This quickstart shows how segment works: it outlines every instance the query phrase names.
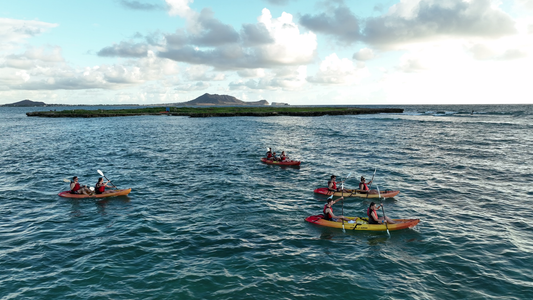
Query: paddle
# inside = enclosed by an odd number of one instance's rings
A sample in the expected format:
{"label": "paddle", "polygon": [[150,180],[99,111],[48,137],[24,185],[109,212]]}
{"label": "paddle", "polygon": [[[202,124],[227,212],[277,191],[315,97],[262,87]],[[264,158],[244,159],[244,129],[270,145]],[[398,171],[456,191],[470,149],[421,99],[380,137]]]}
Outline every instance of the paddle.
{"label": "paddle", "polygon": [[342,204],[342,216],[343,218],[341,219],[342,223],[343,233],[345,233],[344,220],[344,211],[343,213],[344,201],[343,195],[344,189],[344,181],[341,185],[341,190],[342,188],[341,195],[342,199],[343,197]]}
{"label": "paddle", "polygon": [[378,186],[376,185],[377,186],[378,196],[380,200],[383,214],[384,220],[384,221],[386,225],[387,232],[390,238],[390,233],[388,228],[388,224],[386,218],[385,212],[384,210],[384,206],[382,202],[381,203],[380,191]]}
{"label": "paddle", "polygon": [[118,190],[118,188],[105,176],[101,170],[97,170],[97,171],[102,177],[107,178],[105,179],[109,181],[108,182],[112,184],[114,188]]}
{"label": "paddle", "polygon": [[344,206],[344,199],[343,195],[344,191],[344,182],[350,177],[351,173],[351,171],[346,178],[341,182],[341,197],[343,198],[342,203],[342,215],[343,217],[342,222],[343,232],[345,232],[344,221],[344,214],[343,210]]}
{"label": "paddle", "polygon": [[370,182],[369,190],[368,190],[366,198],[368,199],[368,194],[370,194],[371,188],[374,178],[377,169],[375,167],[375,170],[373,174],[373,176]]}

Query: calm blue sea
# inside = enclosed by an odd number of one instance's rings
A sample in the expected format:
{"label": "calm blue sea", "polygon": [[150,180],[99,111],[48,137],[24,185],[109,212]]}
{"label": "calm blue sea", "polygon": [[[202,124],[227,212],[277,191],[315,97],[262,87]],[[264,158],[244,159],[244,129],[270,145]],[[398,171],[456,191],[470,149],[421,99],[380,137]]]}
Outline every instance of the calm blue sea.
{"label": "calm blue sea", "polygon": [[[149,116],[79,119],[28,118],[25,112],[51,108],[0,108],[0,299],[378,299],[533,299],[533,177],[531,165],[533,142],[533,106],[403,106],[404,114],[307,117],[264,117],[196,118],[165,116]],[[303,218],[320,213],[326,199],[312,193],[315,188],[324,186],[332,173],[342,179],[352,172],[346,186],[355,187],[361,174],[370,179],[376,168],[374,187],[402,190],[397,197],[384,200],[387,216],[395,218],[420,218],[417,228],[387,233],[349,232],[308,224]],[[69,188],[63,179],[78,175],[82,184],[95,185],[99,169],[120,188],[132,187],[131,195],[97,201],[62,199],[56,194]],[[269,147],[304,162],[297,168],[263,165],[259,160]],[[353,198],[334,205],[335,214],[364,216],[370,200]]]}

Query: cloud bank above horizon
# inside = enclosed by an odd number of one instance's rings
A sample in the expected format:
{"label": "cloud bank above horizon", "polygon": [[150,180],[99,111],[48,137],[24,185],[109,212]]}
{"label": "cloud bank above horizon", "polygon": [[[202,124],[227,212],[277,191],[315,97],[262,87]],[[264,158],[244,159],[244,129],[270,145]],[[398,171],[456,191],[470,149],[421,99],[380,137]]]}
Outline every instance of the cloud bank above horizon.
{"label": "cloud bank above horizon", "polygon": [[500,1],[484,0],[400,0],[391,5],[389,1],[369,1],[364,4],[339,0],[307,2],[284,0],[264,0],[230,5],[211,0],[137,0],[95,1],[85,5],[89,18],[64,17],[73,9],[85,9],[55,0],[49,3],[50,9],[35,7],[29,10],[23,1],[10,4],[0,18],[0,105],[26,99],[62,104],[152,104],[188,101],[204,93],[231,95],[243,100],[267,99],[271,102],[285,102],[296,105],[343,104],[441,104],[531,103],[527,73],[533,64],[533,0]]}

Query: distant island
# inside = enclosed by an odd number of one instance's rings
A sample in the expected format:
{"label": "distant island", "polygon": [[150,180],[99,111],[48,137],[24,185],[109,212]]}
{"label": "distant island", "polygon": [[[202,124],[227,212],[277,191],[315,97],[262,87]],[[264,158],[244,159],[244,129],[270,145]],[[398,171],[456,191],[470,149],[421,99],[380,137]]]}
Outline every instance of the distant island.
{"label": "distant island", "polygon": [[[333,106],[327,107],[318,106],[294,107],[286,103],[275,102],[270,105],[267,100],[251,101],[243,101],[228,95],[209,94],[207,93],[193,100],[185,102],[137,108],[111,109],[98,109],[94,110],[74,109],[59,111],[54,110],[46,111],[29,112],[25,115],[32,117],[50,117],[55,118],[59,117],[76,118],[110,117],[127,116],[154,115],[180,116],[199,117],[219,117],[252,116],[262,117],[271,116],[309,116],[342,115],[372,114],[383,113],[403,113],[403,109],[395,108],[371,108],[337,107]],[[28,106],[34,106],[35,103],[45,103],[25,100]],[[11,105],[20,105],[22,101]]]}
{"label": "distant island", "polygon": [[2,105],[0,106],[11,107],[36,107],[47,106],[47,104],[43,102],[39,102],[28,100],[23,100],[21,101],[9,104]]}
{"label": "distant island", "polygon": [[139,104],[100,104],[96,105],[92,104],[74,104],[76,105],[68,104],[50,104],[42,102],[35,101],[29,100],[26,100],[28,99],[17,102],[8,104],[0,105],[0,107],[48,107],[69,106],[139,106]]}
{"label": "distant island", "polygon": [[[185,102],[162,104],[155,104],[159,106],[163,105],[166,106],[240,106],[244,105],[261,106],[270,105],[268,101],[264,100],[254,101],[244,101],[240,100],[235,97],[227,95],[222,95],[205,93],[193,100]],[[102,106],[101,104],[97,105],[89,104],[78,105],[58,104],[47,104],[43,102],[39,102],[28,100],[23,100],[21,101],[9,104],[1,105],[0,106],[13,107],[35,107],[58,106]],[[107,106],[140,106],[137,104],[121,104],[119,105],[104,105]],[[156,106],[154,105],[143,105],[146,106]]]}

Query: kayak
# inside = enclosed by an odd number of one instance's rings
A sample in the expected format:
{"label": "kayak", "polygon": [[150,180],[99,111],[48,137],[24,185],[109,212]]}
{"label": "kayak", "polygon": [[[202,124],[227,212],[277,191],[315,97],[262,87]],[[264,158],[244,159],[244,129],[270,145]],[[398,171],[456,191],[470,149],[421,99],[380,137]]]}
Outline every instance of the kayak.
{"label": "kayak", "polygon": [[[345,230],[364,231],[386,231],[388,225],[388,230],[392,231],[415,227],[420,221],[419,219],[392,219],[398,223],[392,224],[368,224],[368,218],[352,217],[345,217],[350,219],[350,221],[344,221],[344,226]],[[323,215],[321,213],[320,215],[310,216],[304,219],[305,221],[319,225],[324,226],[335,228],[343,228],[342,220],[336,221],[331,221],[323,219]]]}
{"label": "kayak", "polygon": [[[335,196],[354,197],[369,198],[379,198],[377,190],[371,190],[370,193],[361,193],[360,190],[352,189],[346,189],[347,192],[341,193],[343,192],[337,192],[329,191],[327,187],[319,188],[314,190],[314,193],[325,195],[329,196],[333,194]],[[392,191],[388,190],[380,193],[381,198],[391,198],[399,194],[401,192],[398,190]]]}
{"label": "kayak", "polygon": [[302,161],[285,160],[287,161],[278,161],[268,160],[265,158],[261,158],[261,161],[267,164],[273,165],[292,166],[299,166],[301,162]]}
{"label": "kayak", "polygon": [[62,197],[71,198],[100,198],[118,196],[128,195],[131,191],[131,188],[127,189],[113,190],[113,192],[106,193],[102,194],[94,194],[90,195],[80,194],[73,194],[69,192],[71,191],[64,191],[58,194],[58,196]]}

